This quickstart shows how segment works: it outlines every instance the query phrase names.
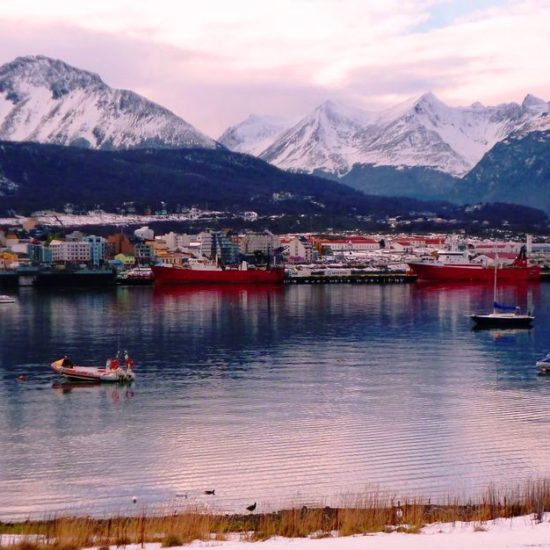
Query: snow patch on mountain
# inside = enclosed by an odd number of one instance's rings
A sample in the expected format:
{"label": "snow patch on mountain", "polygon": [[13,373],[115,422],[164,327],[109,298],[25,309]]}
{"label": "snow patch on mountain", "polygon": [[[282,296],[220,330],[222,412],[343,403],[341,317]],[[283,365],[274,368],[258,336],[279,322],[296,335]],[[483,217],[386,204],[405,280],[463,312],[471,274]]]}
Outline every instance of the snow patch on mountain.
{"label": "snow patch on mountain", "polygon": [[19,187],[18,183],[12,181],[2,174],[0,174],[0,196],[5,196],[14,193]]}
{"label": "snow patch on mountain", "polygon": [[29,141],[104,149],[125,149],[141,147],[195,147],[214,148],[217,143],[168,110],[130,91],[113,89],[106,85],[97,74],[75,68],[61,61],[42,56],[17,57],[13,62],[0,66],[0,139],[14,141]]}
{"label": "snow patch on mountain", "polygon": [[249,117],[239,124],[229,127],[218,139],[219,143],[225,146],[232,151],[258,156],[285,131],[297,122],[297,117],[278,117],[263,115],[251,114]]}

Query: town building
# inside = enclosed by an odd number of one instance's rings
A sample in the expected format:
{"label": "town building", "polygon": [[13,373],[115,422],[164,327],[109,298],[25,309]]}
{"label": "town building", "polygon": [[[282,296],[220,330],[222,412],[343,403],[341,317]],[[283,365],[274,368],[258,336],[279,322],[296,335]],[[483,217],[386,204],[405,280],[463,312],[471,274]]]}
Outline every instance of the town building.
{"label": "town building", "polygon": [[285,248],[283,252],[290,263],[311,263],[314,259],[314,250],[311,242],[304,236],[296,236],[287,241],[281,241],[281,245]]}
{"label": "town building", "polygon": [[241,237],[240,244],[240,252],[245,255],[253,254],[260,251],[265,257],[273,257],[275,250],[280,246],[278,237],[269,231],[268,230],[258,233],[246,233]]}
{"label": "town building", "polygon": [[342,239],[323,240],[319,242],[320,249],[325,253],[336,255],[347,252],[366,252],[380,249],[380,245],[379,241],[371,238],[356,236],[352,236]]}
{"label": "town building", "polygon": [[103,237],[92,235],[84,237],[83,241],[88,244],[89,247],[90,263],[95,267],[102,265],[105,259],[105,240]]}
{"label": "town building", "polygon": [[90,261],[90,247],[88,243],[84,241],[63,241],[55,239],[51,241],[50,246],[49,245],[52,255],[52,262],[64,262],[87,263]]}

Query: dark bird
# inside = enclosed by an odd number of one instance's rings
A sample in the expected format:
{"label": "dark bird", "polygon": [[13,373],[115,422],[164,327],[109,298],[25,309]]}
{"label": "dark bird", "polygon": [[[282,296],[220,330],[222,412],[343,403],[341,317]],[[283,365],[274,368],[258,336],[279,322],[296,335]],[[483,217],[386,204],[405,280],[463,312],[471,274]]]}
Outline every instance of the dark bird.
{"label": "dark bird", "polygon": [[207,495],[215,495],[215,489],[211,490],[208,490],[204,491],[204,494]]}
{"label": "dark bird", "polygon": [[256,508],[257,504],[255,501],[255,503],[246,507],[246,508],[249,512],[253,512]]}

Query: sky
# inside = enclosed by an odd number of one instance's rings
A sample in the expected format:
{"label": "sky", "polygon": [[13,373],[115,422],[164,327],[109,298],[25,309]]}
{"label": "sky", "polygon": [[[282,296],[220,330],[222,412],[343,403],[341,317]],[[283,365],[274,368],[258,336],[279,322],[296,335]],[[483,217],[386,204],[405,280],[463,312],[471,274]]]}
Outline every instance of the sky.
{"label": "sky", "polygon": [[0,0],[0,65],[18,56],[40,54],[64,60],[71,65],[98,73],[109,86],[133,90],[166,107],[215,139],[229,126],[240,122],[252,113],[294,117],[306,114],[328,99],[371,110],[379,110],[430,91],[449,105],[468,105],[477,101],[487,105],[521,100],[528,92],[550,101],[550,0],[276,0],[96,0],[89,2],[70,0]]}

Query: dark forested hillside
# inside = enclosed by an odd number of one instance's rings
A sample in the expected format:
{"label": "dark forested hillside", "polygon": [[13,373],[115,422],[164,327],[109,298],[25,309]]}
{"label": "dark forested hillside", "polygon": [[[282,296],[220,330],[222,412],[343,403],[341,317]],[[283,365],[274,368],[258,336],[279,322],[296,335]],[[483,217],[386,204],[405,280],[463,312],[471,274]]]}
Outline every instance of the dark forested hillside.
{"label": "dark forested hillside", "polygon": [[525,136],[516,138],[511,137],[495,145],[482,159],[478,164],[463,180],[458,182],[455,189],[454,198],[463,202],[496,201],[521,204],[538,208],[550,213],[550,132],[533,132]]}
{"label": "dark forested hillside", "polygon": [[412,209],[425,209],[427,205],[412,199],[391,199],[383,197],[371,197],[343,185],[317,177],[285,172],[253,157],[222,150],[193,149],[173,150],[150,149],[112,152],[30,143],[0,142],[0,211],[12,209],[20,213],[28,213],[37,209],[61,208],[68,202],[83,208],[90,208],[98,205],[107,210],[112,210],[126,201],[133,201],[139,211],[147,207],[157,208],[163,200],[172,209],[177,205],[234,211],[253,210],[261,214],[309,214],[313,213],[342,215],[359,214],[396,214],[405,213]]}
{"label": "dark forested hillside", "polygon": [[362,165],[356,164],[349,173],[337,180],[351,187],[372,195],[409,197],[421,200],[449,200],[449,193],[457,183],[459,179],[443,172],[423,167],[406,167],[384,166]]}
{"label": "dark forested hillside", "polygon": [[[122,151],[100,151],[31,143],[0,142],[0,214],[12,213],[27,214],[37,210],[52,209],[61,210],[68,203],[83,210],[99,207],[112,212],[131,201],[138,214],[148,208],[155,210],[162,206],[169,211],[193,206],[236,214],[253,210],[263,217],[263,224],[279,231],[322,229],[328,227],[343,229],[365,228],[378,229],[399,228],[424,231],[465,228],[512,226],[517,229],[546,227],[546,215],[539,210],[507,204],[487,204],[470,207],[398,197],[389,197],[369,195],[333,181],[309,175],[284,172],[257,158],[224,150],[192,149],[150,149]],[[390,221],[390,217],[401,220],[396,224]]]}

